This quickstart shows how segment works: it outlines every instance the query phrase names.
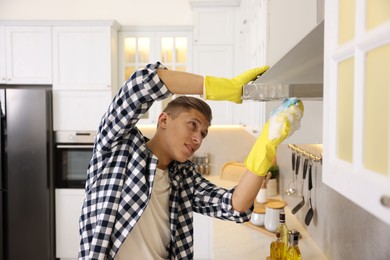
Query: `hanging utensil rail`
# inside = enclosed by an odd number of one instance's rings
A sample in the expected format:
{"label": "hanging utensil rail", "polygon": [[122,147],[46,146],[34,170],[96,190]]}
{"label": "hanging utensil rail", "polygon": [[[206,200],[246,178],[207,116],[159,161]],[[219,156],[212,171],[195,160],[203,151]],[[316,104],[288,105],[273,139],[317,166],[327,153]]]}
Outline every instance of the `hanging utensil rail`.
{"label": "hanging utensil rail", "polygon": [[322,165],[322,152],[320,157],[318,157],[318,156],[306,151],[302,149],[297,147],[296,145],[292,144],[288,144],[288,147],[295,152],[300,154],[305,157],[310,159],[315,162],[320,162]]}

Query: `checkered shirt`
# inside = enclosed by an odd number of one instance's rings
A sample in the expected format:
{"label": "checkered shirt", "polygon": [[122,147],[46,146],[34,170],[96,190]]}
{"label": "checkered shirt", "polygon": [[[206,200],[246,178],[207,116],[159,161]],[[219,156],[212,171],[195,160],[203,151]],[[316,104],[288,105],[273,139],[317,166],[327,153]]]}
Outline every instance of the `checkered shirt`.
{"label": "checkered shirt", "polygon": [[[171,94],[157,74],[157,68],[165,68],[161,63],[157,62],[137,71],[128,79],[115,97],[108,110],[103,117],[96,137],[93,156],[89,165],[85,192],[86,196],[83,205],[79,225],[81,238],[80,242],[79,259],[113,259],[127,236],[142,215],[150,199],[158,158],[147,149],[146,139],[135,125],[140,118],[151,106],[155,100],[162,100]],[[196,171],[193,163],[189,161],[182,163],[174,161],[169,165],[170,189],[169,204],[171,239],[170,244],[166,246],[171,259],[193,259],[193,212],[240,223],[248,221],[251,209],[244,213],[233,210],[231,200],[234,189],[228,190],[217,187],[205,179]]]}

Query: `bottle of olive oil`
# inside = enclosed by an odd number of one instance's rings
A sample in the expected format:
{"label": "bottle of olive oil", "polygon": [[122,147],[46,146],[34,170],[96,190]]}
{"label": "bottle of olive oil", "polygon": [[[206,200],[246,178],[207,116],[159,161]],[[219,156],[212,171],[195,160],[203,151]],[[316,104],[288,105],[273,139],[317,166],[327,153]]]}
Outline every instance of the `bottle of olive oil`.
{"label": "bottle of olive oil", "polygon": [[283,257],[285,253],[286,252],[289,240],[289,232],[285,219],[285,214],[284,210],[281,210],[279,214],[279,224],[276,230],[276,233],[280,233],[281,238],[281,242],[282,240],[284,246],[282,252],[283,250]]}
{"label": "bottle of olive oil", "polygon": [[301,260],[301,253],[298,245],[299,237],[300,233],[296,230],[291,230],[289,233],[290,243],[287,250],[285,254],[285,260]]}
{"label": "bottle of olive oil", "polygon": [[281,234],[278,232],[276,232],[276,240],[271,243],[270,248],[270,259],[273,260],[283,260],[283,253],[285,246],[282,240],[281,239]]}

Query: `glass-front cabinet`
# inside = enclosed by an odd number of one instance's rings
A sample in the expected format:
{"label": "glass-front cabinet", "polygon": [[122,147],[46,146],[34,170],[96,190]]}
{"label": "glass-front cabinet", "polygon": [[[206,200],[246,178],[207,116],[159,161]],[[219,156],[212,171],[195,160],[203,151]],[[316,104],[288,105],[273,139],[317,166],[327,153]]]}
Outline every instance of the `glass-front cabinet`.
{"label": "glass-front cabinet", "polygon": [[331,187],[388,224],[390,225],[390,58],[390,2],[386,0],[334,0],[326,2],[325,24],[324,95],[324,123],[324,171],[323,181]]}
{"label": "glass-front cabinet", "polygon": [[[192,51],[191,49],[192,33],[191,29],[182,28],[170,31],[166,29],[162,30],[159,28],[145,28],[145,31],[141,31],[133,28],[120,32],[119,36],[120,68],[120,82],[124,82],[138,69],[150,63],[154,63],[158,60],[170,70],[191,71],[191,62]],[[165,106],[169,99],[156,102],[144,116],[140,120],[140,124],[155,124],[159,114]]]}

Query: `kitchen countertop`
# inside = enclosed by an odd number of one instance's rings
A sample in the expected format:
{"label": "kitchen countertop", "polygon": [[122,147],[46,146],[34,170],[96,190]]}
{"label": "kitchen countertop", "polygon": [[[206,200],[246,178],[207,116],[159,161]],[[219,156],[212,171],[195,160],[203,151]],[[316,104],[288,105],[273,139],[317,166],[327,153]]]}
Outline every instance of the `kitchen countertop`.
{"label": "kitchen countertop", "polygon": [[[267,230],[259,227],[254,226],[250,223],[240,224],[228,221],[224,221],[217,219],[213,219],[214,260],[230,260],[236,259],[251,260],[266,259],[269,254],[269,249],[271,242],[275,240],[275,235]],[[296,229],[301,233],[302,237],[299,241],[299,246],[301,250],[302,259],[315,259],[317,260],[328,259],[310,236],[304,227],[291,212],[291,210],[288,205],[285,207],[286,219],[286,223],[289,229]],[[218,176],[206,176],[207,179],[221,187],[230,188],[236,185],[238,183],[222,179]],[[281,199],[277,195],[274,199]]]}

